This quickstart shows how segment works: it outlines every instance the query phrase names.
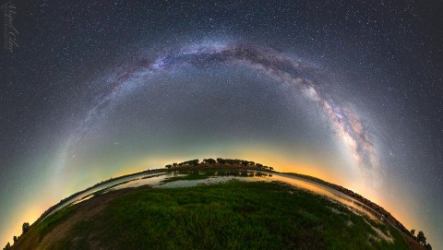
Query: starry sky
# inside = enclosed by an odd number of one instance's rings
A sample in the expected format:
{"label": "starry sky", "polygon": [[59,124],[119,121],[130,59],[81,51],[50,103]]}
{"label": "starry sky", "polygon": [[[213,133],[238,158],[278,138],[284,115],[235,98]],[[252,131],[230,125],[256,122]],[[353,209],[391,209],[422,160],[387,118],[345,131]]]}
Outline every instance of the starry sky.
{"label": "starry sky", "polygon": [[443,28],[443,3],[436,1],[271,1],[100,1],[2,0],[2,46],[0,61],[0,245],[20,234],[23,221],[33,222],[48,208],[63,198],[108,178],[143,170],[162,167],[166,164],[196,158],[219,157],[248,159],[274,167],[278,171],[304,173],[345,186],[386,208],[409,229],[423,230],[434,249],[442,248],[443,200]]}

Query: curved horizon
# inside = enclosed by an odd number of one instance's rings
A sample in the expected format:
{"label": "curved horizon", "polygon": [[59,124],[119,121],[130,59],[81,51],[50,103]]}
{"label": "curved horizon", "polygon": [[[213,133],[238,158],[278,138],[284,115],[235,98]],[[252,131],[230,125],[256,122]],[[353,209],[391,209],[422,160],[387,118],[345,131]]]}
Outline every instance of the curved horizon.
{"label": "curved horizon", "polygon": [[390,3],[356,3],[349,1],[333,4],[314,1],[278,1],[274,3],[243,1],[234,3],[181,1],[162,2],[118,1],[112,3],[89,1],[61,4],[51,0],[34,6],[12,1],[3,7],[11,10],[11,32],[20,31],[16,36],[19,47],[3,49],[0,60],[2,71],[0,98],[0,240],[3,245],[21,232],[22,222],[34,222],[44,211],[62,199],[106,179],[190,159],[215,157],[249,159],[271,166],[277,171],[310,175],[341,186],[360,194],[386,209],[408,228],[423,231],[434,248],[442,247],[443,201],[440,194],[443,189],[443,154],[442,112],[440,59],[443,34],[433,13],[439,9],[431,4],[421,7]]}

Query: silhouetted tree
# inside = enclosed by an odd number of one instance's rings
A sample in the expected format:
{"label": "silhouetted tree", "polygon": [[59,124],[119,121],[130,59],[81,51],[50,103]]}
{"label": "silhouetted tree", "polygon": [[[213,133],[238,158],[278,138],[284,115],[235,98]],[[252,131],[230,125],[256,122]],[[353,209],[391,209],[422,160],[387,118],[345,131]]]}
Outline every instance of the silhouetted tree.
{"label": "silhouetted tree", "polygon": [[27,231],[28,231],[30,226],[29,223],[25,222],[24,224],[23,222],[22,231],[24,235]]}
{"label": "silhouetted tree", "polygon": [[4,248],[4,250],[10,250],[11,248],[11,246],[9,242],[8,242]]}
{"label": "silhouetted tree", "polygon": [[221,158],[217,158],[217,162],[221,164],[225,164],[226,161],[225,160]]}
{"label": "silhouetted tree", "polygon": [[425,245],[425,248],[428,250],[432,250],[432,247],[429,243]]}
{"label": "silhouetted tree", "polygon": [[420,232],[417,234],[417,239],[420,244],[425,245],[426,245],[426,238],[423,232],[422,231],[418,231]]}
{"label": "silhouetted tree", "polygon": [[275,169],[273,167],[269,167],[269,170],[273,171]]}
{"label": "silhouetted tree", "polygon": [[171,164],[169,164],[165,166],[168,170],[169,169],[173,167]]}
{"label": "silhouetted tree", "polygon": [[181,163],[179,163],[179,166],[182,165],[197,166],[199,164],[199,160],[198,159],[194,159],[194,160],[185,161]]}
{"label": "silhouetted tree", "polygon": [[410,234],[411,232],[411,235],[415,237],[415,229],[411,229]]}
{"label": "silhouetted tree", "polygon": [[209,159],[205,159],[202,161],[208,164],[215,164],[216,162],[214,159],[210,158]]}
{"label": "silhouetted tree", "polygon": [[224,159],[225,163],[228,164],[235,164],[235,160],[229,159]]}
{"label": "silhouetted tree", "polygon": [[17,236],[13,236],[13,242],[16,243],[18,239],[18,237]]}

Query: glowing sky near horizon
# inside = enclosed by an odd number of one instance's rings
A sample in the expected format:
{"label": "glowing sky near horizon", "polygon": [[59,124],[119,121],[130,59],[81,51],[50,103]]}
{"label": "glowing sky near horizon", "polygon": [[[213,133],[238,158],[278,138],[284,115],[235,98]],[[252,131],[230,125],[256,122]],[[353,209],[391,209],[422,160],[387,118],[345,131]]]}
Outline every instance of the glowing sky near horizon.
{"label": "glowing sky near horizon", "polygon": [[[0,83],[6,87],[0,93],[1,148],[0,155],[0,246],[18,235],[24,221],[34,221],[45,210],[63,198],[105,179],[195,158],[221,157],[246,159],[272,166],[278,171],[308,174],[343,186],[359,193],[386,208],[408,228],[423,230],[434,247],[443,245],[436,236],[443,234],[443,200],[439,194],[443,190],[442,129],[442,96],[437,95],[442,77],[432,40],[426,40],[439,34],[423,34],[416,21],[435,23],[425,18],[422,10],[413,6],[405,13],[403,5],[343,2],[331,5],[314,1],[307,3],[277,1],[272,4],[266,1],[232,3],[180,1],[149,3],[118,1],[114,3],[80,1],[63,5],[48,0],[48,5],[28,6],[17,3],[17,29],[21,31],[20,46],[12,52],[2,53],[0,65],[6,72]],[[423,40],[415,40],[398,32],[399,22],[405,33],[420,34]],[[428,50],[419,45],[426,41]]]}

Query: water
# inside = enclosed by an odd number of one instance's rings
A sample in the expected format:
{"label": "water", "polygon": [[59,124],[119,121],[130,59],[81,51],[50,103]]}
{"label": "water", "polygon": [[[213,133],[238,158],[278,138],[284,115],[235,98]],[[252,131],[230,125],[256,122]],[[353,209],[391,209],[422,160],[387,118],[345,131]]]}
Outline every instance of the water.
{"label": "water", "polygon": [[127,177],[100,185],[92,189],[73,197],[61,204],[53,211],[44,218],[65,207],[77,204],[94,197],[94,196],[120,189],[129,188],[134,188],[148,185],[154,188],[166,188],[189,187],[200,185],[206,185],[225,182],[234,180],[249,181],[267,181],[265,182],[277,181],[289,184],[297,188],[303,189],[330,199],[332,201],[340,203],[346,206],[356,213],[365,215],[374,220],[378,220],[382,216],[369,207],[355,199],[339,191],[318,183],[296,176],[278,173],[273,173],[250,170],[209,170],[180,170],[168,172],[147,172]]}

